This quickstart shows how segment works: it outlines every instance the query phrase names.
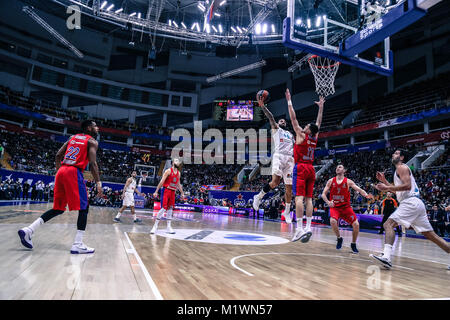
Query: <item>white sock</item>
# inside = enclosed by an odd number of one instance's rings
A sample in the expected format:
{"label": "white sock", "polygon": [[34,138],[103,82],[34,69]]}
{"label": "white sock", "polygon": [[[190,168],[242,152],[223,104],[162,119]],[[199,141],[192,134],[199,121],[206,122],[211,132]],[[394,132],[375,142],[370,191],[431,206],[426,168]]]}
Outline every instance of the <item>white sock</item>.
{"label": "white sock", "polygon": [[285,207],[285,211],[284,212],[288,214],[290,213],[290,209],[291,203],[287,203]]}
{"label": "white sock", "polygon": [[135,213],[133,216],[134,221],[135,220],[137,219],[137,215]]}
{"label": "white sock", "polygon": [[167,212],[167,216],[166,214],[167,219],[172,219],[172,215],[173,211],[171,207]]}
{"label": "white sock", "polygon": [[38,227],[43,224],[44,224],[44,222],[42,218],[40,217],[34,221],[29,227],[33,232],[34,233],[37,228]]}
{"label": "white sock", "polygon": [[266,193],[266,191],[265,193],[262,189],[258,195],[257,193],[257,197],[260,199],[262,199]]}
{"label": "white sock", "polygon": [[171,220],[168,220],[167,223],[167,228],[170,228],[171,226]]}
{"label": "white sock", "polygon": [[79,230],[78,229],[75,237],[74,244],[81,244],[82,242],[85,231]]}
{"label": "white sock", "polygon": [[165,209],[163,208],[161,208],[157,215],[157,219],[159,219],[164,215]]}
{"label": "white sock", "polygon": [[305,230],[303,228],[303,217],[298,219],[297,220],[297,229],[300,228],[301,230]]}
{"label": "white sock", "polygon": [[310,229],[311,227],[312,217],[306,217],[307,222],[306,225],[306,229]]}
{"label": "white sock", "polygon": [[384,257],[390,260],[392,249],[393,246],[389,244],[385,244],[384,246],[384,250],[383,255]]}
{"label": "white sock", "polygon": [[116,219],[119,219],[121,216],[121,212],[119,211],[116,216]]}

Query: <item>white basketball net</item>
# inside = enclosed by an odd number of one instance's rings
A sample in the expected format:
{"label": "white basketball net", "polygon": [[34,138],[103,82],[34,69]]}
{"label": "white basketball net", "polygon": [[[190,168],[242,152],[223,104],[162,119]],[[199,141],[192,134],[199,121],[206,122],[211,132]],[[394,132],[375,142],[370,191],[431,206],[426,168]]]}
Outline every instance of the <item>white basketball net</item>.
{"label": "white basketball net", "polygon": [[326,97],[335,93],[334,83],[335,77],[339,67],[340,63],[330,59],[314,55],[308,59],[309,66],[315,78],[316,92],[319,96]]}

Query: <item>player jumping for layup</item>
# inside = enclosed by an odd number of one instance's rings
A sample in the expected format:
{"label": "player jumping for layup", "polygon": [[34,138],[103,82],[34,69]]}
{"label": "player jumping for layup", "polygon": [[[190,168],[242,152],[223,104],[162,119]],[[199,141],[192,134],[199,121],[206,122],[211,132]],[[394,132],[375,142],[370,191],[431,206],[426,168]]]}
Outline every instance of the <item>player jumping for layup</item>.
{"label": "player jumping for layup", "polygon": [[[353,227],[351,248],[353,253],[357,253],[359,252],[356,246],[356,242],[359,232],[359,223],[350,203],[350,192],[349,188],[352,188],[366,198],[373,199],[373,195],[369,194],[356,185],[353,181],[344,176],[346,170],[344,166],[341,164],[336,167],[336,177],[329,179],[322,193],[322,199],[326,202],[330,209],[330,223],[333,230],[337,237],[337,242],[336,249],[341,249],[343,241],[343,239],[340,235],[338,224],[339,217],[352,226]],[[330,191],[330,195],[331,201],[328,200],[327,195],[328,191]]]}
{"label": "player jumping for layup", "polygon": [[417,233],[421,233],[427,238],[444,250],[448,255],[450,252],[450,245],[435,233],[428,219],[426,208],[420,197],[419,189],[409,167],[403,163],[404,159],[404,152],[401,150],[396,150],[392,156],[392,162],[395,166],[394,180],[394,184],[389,183],[386,179],[384,173],[377,172],[376,177],[380,182],[375,186],[378,191],[395,191],[399,206],[383,225],[386,233],[385,238],[384,252],[380,257],[372,254],[370,256],[379,262],[388,269],[392,268],[391,257],[392,248],[395,238],[395,226],[401,225],[408,229],[411,225]]}
{"label": "player jumping for layup", "polygon": [[167,232],[174,235],[175,231],[171,227],[171,222],[173,210],[173,207],[175,203],[175,193],[177,189],[181,191],[181,197],[184,198],[184,193],[182,187],[180,183],[181,169],[181,161],[178,159],[174,159],[173,162],[172,167],[166,170],[165,171],[158,185],[156,190],[153,195],[157,199],[159,189],[163,188],[161,194],[161,208],[157,215],[155,223],[153,227],[149,233],[153,234],[157,231],[158,225],[163,214],[167,211]]}
{"label": "player jumping for layup", "polygon": [[142,221],[136,216],[135,209],[135,205],[134,194],[135,192],[142,196],[146,196],[136,188],[136,178],[137,174],[136,171],[133,171],[131,177],[127,179],[121,198],[123,199],[123,204],[115,218],[113,220],[116,222],[121,222],[120,217],[124,210],[128,207],[130,207],[131,212],[133,216],[133,222],[137,223]]}
{"label": "player jumping for layup", "polygon": [[286,223],[291,223],[290,210],[292,195],[292,174],[294,165],[293,148],[294,139],[293,134],[286,129],[286,119],[280,119],[277,124],[272,114],[264,105],[264,99],[261,95],[258,99],[258,102],[264,113],[269,120],[271,127],[272,135],[274,143],[274,152],[272,160],[272,181],[264,186],[260,193],[254,196],[253,203],[253,208],[257,211],[259,208],[260,203],[265,194],[279,185],[282,177],[286,188],[285,197],[286,205],[283,213]]}
{"label": "player jumping for layup", "polygon": [[[309,123],[302,129],[297,121],[295,111],[293,107],[289,90],[290,89],[286,89],[286,96],[290,118],[295,132],[296,132],[296,138],[294,148],[294,156],[295,164],[293,172],[293,193],[295,197],[297,225],[297,229],[292,241],[300,240],[304,243],[308,242],[312,234],[311,227],[313,208],[312,198],[315,179],[315,170],[313,166],[314,157],[314,153],[317,143],[319,129],[322,121],[323,109],[325,99],[321,96],[319,101],[315,102],[319,108],[318,116],[315,123]],[[306,213],[307,219],[306,230],[303,229],[303,224],[304,206],[303,201],[306,197]]]}
{"label": "player jumping for layup", "polygon": [[99,175],[99,169],[96,160],[96,155],[98,147],[98,143],[93,137],[97,135],[99,130],[95,122],[88,120],[84,120],[81,125],[83,133],[77,134],[71,137],[59,150],[56,155],[56,167],[57,173],[55,179],[53,209],[47,211],[41,217],[37,219],[29,226],[19,230],[18,233],[22,244],[26,247],[32,249],[33,245],[31,239],[38,226],[63,213],[68,205],[70,211],[75,210],[79,211],[77,223],[77,233],[70,252],[74,254],[94,253],[94,248],[90,248],[84,245],[82,240],[86,229],[88,210],[89,207],[87,189],[83,177],[83,171],[89,163],[90,169],[96,183],[98,196],[102,196],[102,186]]}

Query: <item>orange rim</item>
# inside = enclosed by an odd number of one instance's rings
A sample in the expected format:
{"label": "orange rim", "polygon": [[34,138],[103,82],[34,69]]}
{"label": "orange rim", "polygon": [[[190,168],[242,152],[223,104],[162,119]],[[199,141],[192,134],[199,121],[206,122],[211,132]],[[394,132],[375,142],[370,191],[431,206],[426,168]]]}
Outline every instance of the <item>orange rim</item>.
{"label": "orange rim", "polygon": [[[314,67],[318,69],[325,68],[331,68],[336,66],[340,64],[340,62],[339,61],[335,61],[337,62],[333,64],[328,66],[320,66],[314,65]],[[308,63],[310,63],[310,59],[311,60],[315,58],[320,57],[317,55],[313,55],[309,58],[308,59]]]}

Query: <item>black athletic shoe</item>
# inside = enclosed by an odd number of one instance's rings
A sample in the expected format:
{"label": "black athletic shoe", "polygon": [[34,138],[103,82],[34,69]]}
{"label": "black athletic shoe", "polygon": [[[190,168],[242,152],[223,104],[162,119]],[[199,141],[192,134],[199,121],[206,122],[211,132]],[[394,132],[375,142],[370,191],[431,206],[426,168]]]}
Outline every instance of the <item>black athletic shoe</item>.
{"label": "black athletic shoe", "polygon": [[337,239],[336,249],[339,250],[342,248],[343,240],[343,238],[341,237]]}
{"label": "black athletic shoe", "polygon": [[140,223],[143,221],[141,219],[137,218],[134,220],[134,223]]}
{"label": "black athletic shoe", "polygon": [[360,253],[359,252],[356,246],[356,243],[351,243],[351,245],[352,253],[356,254]]}
{"label": "black athletic shoe", "polygon": [[373,254],[370,254],[370,257],[373,258],[382,264],[386,269],[390,269],[392,268],[392,264],[391,261],[385,258],[384,257],[383,255],[377,256]]}

